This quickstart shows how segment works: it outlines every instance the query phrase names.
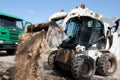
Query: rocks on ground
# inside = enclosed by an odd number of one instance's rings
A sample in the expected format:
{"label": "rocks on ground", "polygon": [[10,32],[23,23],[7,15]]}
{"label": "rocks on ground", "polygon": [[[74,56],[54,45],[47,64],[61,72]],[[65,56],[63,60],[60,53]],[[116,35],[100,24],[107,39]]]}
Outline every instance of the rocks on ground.
{"label": "rocks on ground", "polygon": [[[41,69],[40,67],[41,74],[39,75],[42,75],[41,80],[75,80],[71,77],[69,77],[59,74],[56,73],[52,70],[51,70],[47,63],[47,60],[48,54],[42,54],[40,59],[42,64],[41,65]],[[0,61],[0,80],[13,80],[15,73],[15,63],[11,62],[10,64],[10,62],[6,62]],[[111,76],[105,77],[96,75],[90,80],[120,80],[119,75],[120,77],[119,71],[120,73],[120,66],[118,63],[118,68],[115,74]],[[38,78],[37,80],[39,80]]]}
{"label": "rocks on ground", "polygon": [[2,62],[1,60],[0,65],[0,80],[13,80],[15,72],[15,64],[6,62]]}

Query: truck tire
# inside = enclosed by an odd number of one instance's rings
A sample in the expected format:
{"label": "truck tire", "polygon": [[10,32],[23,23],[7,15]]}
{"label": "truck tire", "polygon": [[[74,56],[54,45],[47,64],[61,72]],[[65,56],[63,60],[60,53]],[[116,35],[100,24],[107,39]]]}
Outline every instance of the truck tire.
{"label": "truck tire", "polygon": [[7,50],[6,50],[8,55],[13,55],[17,52],[16,51],[15,49],[9,49]]}
{"label": "truck tire", "polygon": [[117,66],[117,63],[116,58],[113,54],[109,53],[106,53],[102,54],[103,55],[99,58],[98,58],[97,62],[97,66],[96,73],[104,76],[112,75],[116,70]]}
{"label": "truck tire", "polygon": [[55,55],[56,57],[57,50],[53,51],[52,51],[48,57],[48,65],[49,65],[51,69],[55,70],[56,68]]}
{"label": "truck tire", "polygon": [[93,75],[95,71],[95,70],[94,66],[95,67],[94,63],[95,64],[94,60],[90,57],[86,55],[82,55],[78,56],[75,56],[72,61],[71,68],[71,72],[74,78],[80,80],[87,80],[85,79],[89,80]]}

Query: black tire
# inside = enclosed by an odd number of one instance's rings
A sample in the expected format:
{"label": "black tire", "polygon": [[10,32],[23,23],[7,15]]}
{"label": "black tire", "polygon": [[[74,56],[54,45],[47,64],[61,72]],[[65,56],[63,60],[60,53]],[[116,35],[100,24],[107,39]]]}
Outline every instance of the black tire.
{"label": "black tire", "polygon": [[9,49],[7,50],[6,50],[8,55],[13,55],[17,52],[16,51],[15,49]]}
{"label": "black tire", "polygon": [[117,63],[116,58],[113,54],[109,53],[105,53],[103,54],[102,54],[100,58],[98,58],[97,63],[96,67],[97,65],[96,73],[104,76],[112,75],[116,70],[117,68]]}
{"label": "black tire", "polygon": [[51,69],[55,70],[56,68],[56,64],[55,66],[56,62],[55,64],[55,58],[57,51],[57,50],[53,51],[52,51],[48,57],[48,65],[49,65]]}
{"label": "black tire", "polygon": [[71,68],[71,72],[74,78],[80,80],[85,80],[85,79],[89,80],[93,75],[95,71],[95,64],[94,60],[90,57],[85,55],[81,55],[79,56],[75,56],[72,61]]}
{"label": "black tire", "polygon": [[71,75],[68,75],[71,73],[68,71],[66,71],[61,68],[61,64],[63,66],[65,65],[57,61],[55,61],[56,56],[57,52],[57,50],[52,52],[51,52],[49,56],[48,57],[48,64],[53,71],[57,74],[61,76],[67,76],[71,77]]}

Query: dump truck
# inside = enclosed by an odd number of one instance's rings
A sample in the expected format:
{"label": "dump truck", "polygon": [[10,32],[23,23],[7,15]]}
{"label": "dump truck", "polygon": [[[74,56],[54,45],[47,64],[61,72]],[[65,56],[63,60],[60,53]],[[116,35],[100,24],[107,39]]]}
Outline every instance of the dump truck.
{"label": "dump truck", "polygon": [[[19,39],[19,43],[17,48],[16,57],[16,69],[15,80],[36,80],[34,79],[40,80],[44,80],[44,74],[40,73],[42,72],[41,62],[40,58],[42,53],[43,54],[48,53],[49,50],[51,50],[48,59],[48,63],[50,67],[54,70],[58,70],[71,73],[74,78],[77,79],[85,80],[86,79],[90,79],[95,73],[106,76],[111,75],[116,71],[117,65],[117,59],[118,61],[120,56],[119,53],[119,20],[115,21],[110,20],[99,14],[90,10],[87,8],[82,4],[83,5],[77,7],[69,12],[70,13],[66,13],[62,10],[61,12],[56,13],[49,18],[47,22],[40,23],[27,26],[25,30],[25,33],[20,36]],[[62,20],[61,21],[60,25],[56,22],[60,20]]]}
{"label": "dump truck", "polygon": [[8,54],[14,54],[17,48],[18,38],[18,36],[22,34],[24,30],[25,26],[26,25],[29,23],[21,18],[8,14],[1,12],[0,13],[0,50],[6,50]]}

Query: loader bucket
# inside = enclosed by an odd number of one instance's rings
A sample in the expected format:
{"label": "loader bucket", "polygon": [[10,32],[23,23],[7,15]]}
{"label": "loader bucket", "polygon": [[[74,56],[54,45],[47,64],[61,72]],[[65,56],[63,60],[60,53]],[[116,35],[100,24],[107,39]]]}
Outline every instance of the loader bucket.
{"label": "loader bucket", "polygon": [[42,23],[29,25],[27,28],[27,33],[32,32],[38,32],[44,29],[46,32],[51,24],[52,25],[59,27],[58,26],[55,22],[44,22]]}
{"label": "loader bucket", "polygon": [[44,80],[44,76],[43,74],[44,72],[42,68],[41,70],[41,64],[42,66],[40,58],[41,54],[45,53],[51,48],[55,47],[61,43],[63,39],[64,40],[66,38],[66,34],[62,30],[55,22],[44,22],[46,23],[42,23],[35,25],[34,24],[27,27],[26,33],[23,34],[19,37],[19,41],[16,54],[16,69],[15,80],[42,80],[40,79]]}
{"label": "loader bucket", "polygon": [[27,31],[28,33],[33,32],[37,32],[42,31],[42,30],[47,32],[46,38],[48,43],[48,46],[51,48],[55,47],[61,43],[61,42],[67,38],[67,36],[61,28],[53,21],[49,22],[46,22],[34,25],[32,25],[28,26]]}

